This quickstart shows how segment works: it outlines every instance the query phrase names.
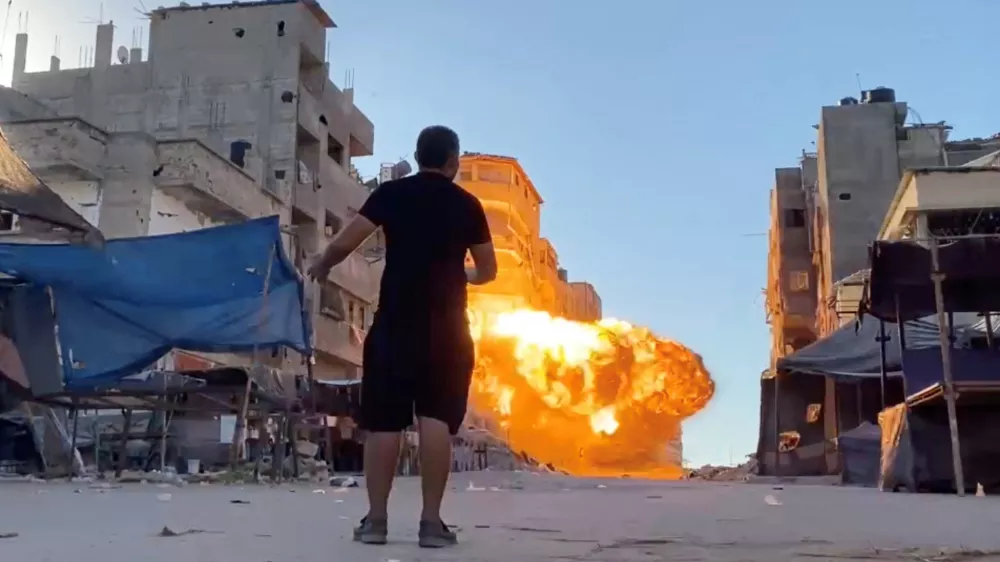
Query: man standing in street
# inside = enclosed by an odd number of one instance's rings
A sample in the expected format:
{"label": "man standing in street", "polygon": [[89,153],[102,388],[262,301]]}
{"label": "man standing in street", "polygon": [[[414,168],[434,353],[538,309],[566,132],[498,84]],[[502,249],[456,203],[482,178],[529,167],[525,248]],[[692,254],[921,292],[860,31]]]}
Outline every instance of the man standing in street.
{"label": "man standing in street", "polygon": [[[386,240],[385,266],[374,320],[364,345],[360,424],[368,433],[364,449],[364,469],[370,509],[354,532],[355,541],[383,545],[387,539],[387,503],[398,461],[402,432],[418,419],[423,506],[419,529],[419,545],[435,549],[457,543],[456,534],[442,521],[440,509],[451,466],[451,444],[465,416],[475,356],[467,318],[467,284],[486,284],[497,277],[496,257],[484,210],[478,199],[453,182],[459,170],[460,149],[458,135],[448,127],[434,126],[424,129],[418,137],[415,157],[420,171],[413,176],[384,183],[374,190],[355,217],[340,231],[308,271],[312,279],[325,280],[331,268],[343,261],[381,226]],[[475,268],[465,269],[466,252],[471,253]]]}

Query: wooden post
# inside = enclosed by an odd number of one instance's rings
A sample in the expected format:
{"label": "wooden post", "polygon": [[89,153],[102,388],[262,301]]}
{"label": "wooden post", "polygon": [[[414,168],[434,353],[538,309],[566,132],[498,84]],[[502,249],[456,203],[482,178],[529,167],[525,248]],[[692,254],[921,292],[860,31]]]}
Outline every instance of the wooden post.
{"label": "wooden post", "polygon": [[132,410],[127,408],[123,413],[123,427],[121,437],[121,442],[119,446],[119,454],[116,465],[115,474],[115,478],[120,478],[123,470],[125,469],[127,461],[127,444],[131,426]]}
{"label": "wooden post", "polygon": [[932,266],[931,277],[933,281],[939,329],[939,341],[941,350],[945,397],[948,417],[954,476],[957,494],[961,496],[965,496],[964,476],[958,430],[956,400],[951,360],[951,343],[949,333],[951,328],[946,328],[947,319],[943,291],[943,283],[946,276],[940,269],[939,247],[937,237],[930,235],[930,249]]}
{"label": "wooden post", "polygon": [[[73,416],[73,422],[70,448],[69,453],[69,465],[67,478],[71,480],[73,478],[75,470],[76,450],[76,446],[78,434],[79,414],[79,405],[75,397],[74,399],[72,408]],[[33,415],[33,413],[29,411]]]}
{"label": "wooden post", "polygon": [[230,449],[230,469],[236,471],[241,455],[245,440],[245,430],[253,381],[248,370],[247,378],[234,429],[233,438]]}

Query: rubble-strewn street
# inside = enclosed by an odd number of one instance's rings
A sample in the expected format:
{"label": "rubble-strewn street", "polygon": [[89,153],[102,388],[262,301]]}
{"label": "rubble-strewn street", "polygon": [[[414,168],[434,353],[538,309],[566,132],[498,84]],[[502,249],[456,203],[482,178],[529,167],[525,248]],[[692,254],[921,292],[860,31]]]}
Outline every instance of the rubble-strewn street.
{"label": "rubble-strewn street", "polygon": [[576,479],[555,475],[486,472],[457,474],[446,507],[450,522],[461,527],[461,546],[438,552],[418,549],[415,543],[420,483],[414,478],[401,479],[393,498],[390,544],[381,548],[351,543],[351,528],[365,506],[364,488],[340,489],[305,485],[263,486],[189,485],[181,488],[150,484],[103,485],[99,484],[0,482],[0,538],[3,560],[42,561],[89,560],[145,560],[151,562],[258,562],[335,561],[356,562],[460,560],[467,561],[638,561],[653,560],[757,561],[873,559],[918,561],[1000,560],[988,550],[1000,548],[1000,505],[992,498],[884,494],[868,489],[812,486]]}

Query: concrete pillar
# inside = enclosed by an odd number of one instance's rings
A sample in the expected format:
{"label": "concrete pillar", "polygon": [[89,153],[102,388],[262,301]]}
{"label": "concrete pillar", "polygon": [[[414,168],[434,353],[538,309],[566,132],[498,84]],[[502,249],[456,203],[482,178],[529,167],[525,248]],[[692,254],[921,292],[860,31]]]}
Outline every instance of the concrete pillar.
{"label": "concrete pillar", "polygon": [[101,205],[98,226],[107,238],[144,236],[148,233],[153,193],[155,189],[153,172],[159,167],[156,139],[149,134],[129,132],[109,134],[105,158],[101,165],[104,177],[101,183]]}
{"label": "concrete pillar", "polygon": [[106,24],[101,24],[97,26],[97,30],[94,57],[94,68],[101,70],[108,68],[111,64],[111,60],[113,48],[114,28],[113,21]]}
{"label": "concrete pillar", "polygon": [[142,48],[138,47],[130,48],[129,63],[134,64],[142,62]]}
{"label": "concrete pillar", "polygon": [[50,59],[50,65],[49,69],[51,72],[60,71],[61,62],[58,56],[52,56]]}
{"label": "concrete pillar", "polygon": [[28,42],[28,35],[25,33],[17,33],[15,40],[15,50],[13,72],[13,79],[15,83],[24,73],[26,66],[26,58]]}

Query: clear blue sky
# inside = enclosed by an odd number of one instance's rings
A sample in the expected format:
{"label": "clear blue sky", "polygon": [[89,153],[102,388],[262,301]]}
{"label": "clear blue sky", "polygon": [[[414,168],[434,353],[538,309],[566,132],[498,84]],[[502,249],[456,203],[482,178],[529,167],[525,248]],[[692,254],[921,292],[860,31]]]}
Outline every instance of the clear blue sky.
{"label": "clear blue sky", "polygon": [[[929,122],[945,119],[956,127],[953,137],[987,136],[1000,130],[996,98],[1000,80],[994,76],[995,29],[1000,10],[997,0],[899,0],[819,2],[796,0],[623,0],[616,2],[553,0],[323,0],[340,29],[332,30],[332,76],[339,85],[345,69],[355,69],[356,101],[376,125],[376,155],[358,163],[363,172],[412,152],[415,135],[425,124],[442,123],[458,129],[465,149],[517,156],[545,198],[543,227],[572,278],[593,281],[601,294],[606,314],[644,324],[701,352],[717,380],[714,403],[685,425],[685,456],[695,463],[724,463],[756,448],[759,408],[759,374],[768,362],[769,339],[760,292],[765,284],[767,236],[768,219],[768,195],[775,167],[795,165],[802,148],[811,150],[820,106],[857,93],[857,72],[864,87],[891,86]],[[57,33],[66,66],[75,66],[79,45],[93,45],[94,26],[82,22],[99,18],[100,1],[15,0],[4,46],[3,76],[8,83],[18,12],[31,8],[29,70],[45,68]],[[129,44],[139,0],[105,0],[103,18],[117,21],[116,43]],[[148,8],[173,1],[143,0]]]}

